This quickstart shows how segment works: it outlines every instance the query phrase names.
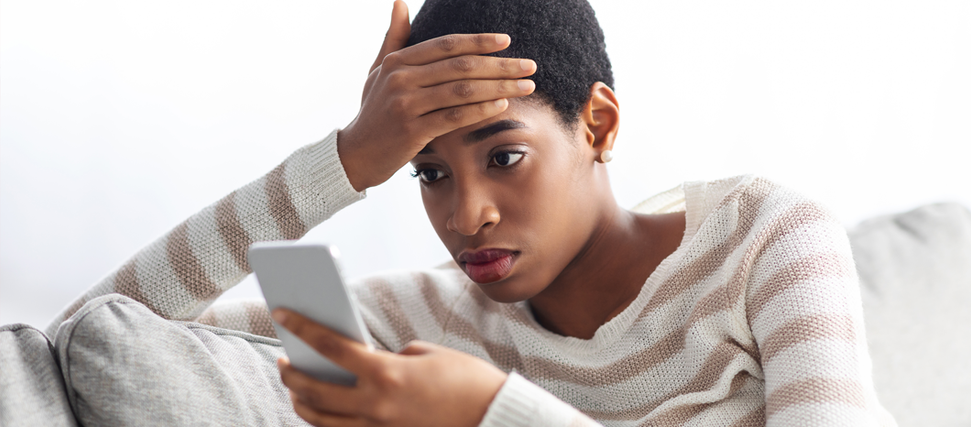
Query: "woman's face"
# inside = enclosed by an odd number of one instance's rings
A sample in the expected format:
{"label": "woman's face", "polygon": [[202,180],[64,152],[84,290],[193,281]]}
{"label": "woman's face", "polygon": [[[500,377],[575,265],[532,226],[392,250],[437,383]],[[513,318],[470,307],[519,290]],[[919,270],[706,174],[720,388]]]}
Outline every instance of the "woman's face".
{"label": "woman's face", "polygon": [[431,223],[456,262],[491,299],[502,302],[522,301],[533,297],[545,289],[582,250],[593,234],[599,218],[597,191],[602,191],[602,183],[594,177],[596,154],[584,137],[583,126],[571,134],[561,125],[554,110],[542,103],[515,100],[503,114],[437,138],[412,160],[420,182],[423,201]]}

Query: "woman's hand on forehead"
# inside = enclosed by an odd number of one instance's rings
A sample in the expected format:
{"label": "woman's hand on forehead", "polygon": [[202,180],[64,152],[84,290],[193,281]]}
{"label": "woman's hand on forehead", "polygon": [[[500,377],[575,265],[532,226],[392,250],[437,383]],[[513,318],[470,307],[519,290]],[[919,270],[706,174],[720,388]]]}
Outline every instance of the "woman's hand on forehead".
{"label": "woman's hand on forehead", "polygon": [[533,81],[522,79],[536,72],[536,65],[532,60],[489,57],[482,55],[503,50],[512,42],[506,34],[456,34],[439,37],[405,48],[410,32],[407,7],[401,0],[395,2],[390,27],[364,87],[361,107],[358,116],[338,134],[338,152],[349,181],[358,192],[383,183],[435,138],[502,113],[508,106],[507,99],[529,95],[535,88]]}

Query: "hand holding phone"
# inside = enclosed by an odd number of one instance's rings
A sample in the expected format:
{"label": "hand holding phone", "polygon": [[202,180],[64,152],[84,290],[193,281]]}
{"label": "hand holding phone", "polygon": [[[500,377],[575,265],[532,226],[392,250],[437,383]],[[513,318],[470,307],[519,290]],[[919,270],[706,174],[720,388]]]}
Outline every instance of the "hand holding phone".
{"label": "hand holding phone", "polygon": [[[251,245],[248,254],[249,262],[256,276],[270,311],[280,307],[295,311],[349,338],[373,347],[370,335],[357,308],[355,297],[346,287],[337,263],[338,253],[335,247],[316,244],[298,244],[287,242],[261,242]],[[354,387],[357,379],[355,375],[328,360],[309,345],[274,321],[273,325],[292,365],[301,371],[322,381]]]}

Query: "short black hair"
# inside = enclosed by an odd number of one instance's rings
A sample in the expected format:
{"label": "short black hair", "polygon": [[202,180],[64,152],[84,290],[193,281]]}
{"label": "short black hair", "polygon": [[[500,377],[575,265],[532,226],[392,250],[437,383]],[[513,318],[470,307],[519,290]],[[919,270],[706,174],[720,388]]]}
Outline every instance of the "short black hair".
{"label": "short black hair", "polygon": [[550,105],[558,114],[562,122],[572,127],[589,99],[590,87],[599,81],[614,89],[612,69],[605,47],[604,35],[593,10],[587,0],[427,0],[412,22],[409,46],[447,34],[502,33],[510,35],[512,42],[508,48],[491,56],[533,59],[537,64],[537,72],[530,77],[536,84],[534,95]]}

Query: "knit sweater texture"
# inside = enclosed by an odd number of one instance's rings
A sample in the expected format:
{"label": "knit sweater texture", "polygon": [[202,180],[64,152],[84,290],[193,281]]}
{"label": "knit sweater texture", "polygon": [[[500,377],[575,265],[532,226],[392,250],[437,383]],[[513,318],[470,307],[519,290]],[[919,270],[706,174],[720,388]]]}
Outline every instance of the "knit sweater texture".
{"label": "knit sweater texture", "polygon": [[[383,273],[352,282],[366,323],[379,347],[396,352],[415,339],[441,344],[482,358],[510,374],[482,421],[483,426],[681,425],[772,426],[837,426],[896,425],[877,400],[866,343],[858,282],[848,240],[842,226],[824,208],[798,194],[763,178],[744,176],[709,182],[690,182],[652,198],[636,209],[653,213],[685,211],[686,229],[680,246],[650,274],[634,301],[587,340],[561,336],[542,328],[533,317],[527,301],[509,304],[493,302],[453,263],[427,270]],[[212,302],[251,272],[245,255],[249,245],[256,241],[296,239],[344,207],[365,197],[349,184],[336,150],[336,130],[323,140],[299,149],[271,172],[199,212],[144,249],[68,306],[47,329],[48,335],[89,300],[114,291],[133,298],[166,319],[194,321],[272,337],[276,336],[263,301]]]}

